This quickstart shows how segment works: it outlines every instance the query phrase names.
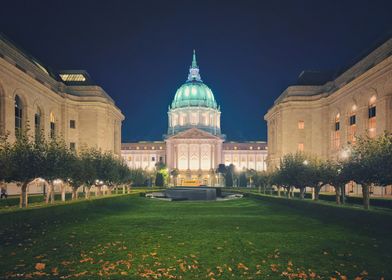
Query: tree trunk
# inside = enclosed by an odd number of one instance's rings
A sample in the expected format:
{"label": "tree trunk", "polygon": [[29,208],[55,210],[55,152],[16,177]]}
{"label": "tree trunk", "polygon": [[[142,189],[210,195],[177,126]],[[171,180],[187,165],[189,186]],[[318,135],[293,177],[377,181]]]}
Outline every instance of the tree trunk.
{"label": "tree trunk", "polygon": [[300,188],[300,199],[304,199],[305,195],[305,188]]}
{"label": "tree trunk", "polygon": [[85,197],[86,199],[90,199],[90,195],[91,185],[90,187],[86,186],[85,189]]}
{"label": "tree trunk", "polygon": [[50,184],[51,192],[51,198],[50,196],[51,200],[51,204],[53,204],[55,200],[55,191],[54,187],[53,182]]}
{"label": "tree trunk", "polygon": [[261,193],[261,186],[259,184],[258,188],[258,192]]}
{"label": "tree trunk", "polygon": [[263,188],[263,193],[266,194],[266,185],[264,183]]}
{"label": "tree trunk", "polygon": [[363,203],[364,209],[368,210],[370,206],[370,198],[369,189],[369,185],[365,184],[363,184],[362,187]]}
{"label": "tree trunk", "polygon": [[53,184],[52,182],[48,182],[47,186],[46,199],[46,204],[47,204],[51,201],[52,204],[54,200],[54,193]]}
{"label": "tree trunk", "polygon": [[62,182],[61,189],[61,199],[64,203],[66,199],[65,197],[66,193],[66,191],[65,193],[66,187],[67,186],[63,183]]}
{"label": "tree trunk", "polygon": [[341,199],[341,203],[344,204],[345,204],[346,196],[345,198],[346,185],[344,185],[342,186]]}
{"label": "tree trunk", "polygon": [[286,188],[286,194],[288,199],[290,199],[290,194],[291,188],[289,187],[290,188]]}
{"label": "tree trunk", "polygon": [[120,186],[116,186],[116,194],[118,194],[118,187]]}
{"label": "tree trunk", "polygon": [[314,189],[314,199],[315,201],[319,200],[319,194],[322,186],[316,186]]}
{"label": "tree trunk", "polygon": [[280,186],[276,187],[278,188],[278,197],[282,196],[281,195],[281,187]]}
{"label": "tree trunk", "polygon": [[340,197],[340,186],[335,186],[335,194],[336,198],[336,202],[339,206],[341,204]]}
{"label": "tree trunk", "polygon": [[123,194],[127,193],[125,192],[126,190],[126,185],[123,185]]}
{"label": "tree trunk", "polygon": [[96,185],[96,196],[101,196],[102,194],[102,188],[99,184],[97,187]]}
{"label": "tree trunk", "polygon": [[77,192],[78,188],[76,187],[72,187],[72,200],[77,200],[78,198],[78,190]]}
{"label": "tree trunk", "polygon": [[[20,204],[20,208],[27,208],[28,204],[28,197],[27,188],[28,182],[24,182],[21,186]],[[20,183],[16,184],[20,186]]]}

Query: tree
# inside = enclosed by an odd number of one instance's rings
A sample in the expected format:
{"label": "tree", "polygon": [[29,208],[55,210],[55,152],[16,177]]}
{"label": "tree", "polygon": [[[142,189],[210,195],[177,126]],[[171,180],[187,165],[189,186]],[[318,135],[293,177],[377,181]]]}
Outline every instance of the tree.
{"label": "tree", "polygon": [[242,187],[247,187],[247,182],[246,171],[245,173],[244,171],[240,173],[239,180],[239,186]]}
{"label": "tree", "polygon": [[227,168],[226,166],[225,181],[225,186],[228,187],[233,187],[234,185],[234,178],[235,166],[232,164],[230,164]]}
{"label": "tree", "polygon": [[321,188],[326,185],[330,185],[334,187],[335,191],[336,199],[336,203],[338,204],[342,203],[340,197],[342,192],[343,186],[347,183],[347,179],[345,179],[345,175],[341,173],[342,167],[340,163],[332,161],[319,161],[317,168],[317,174],[318,182],[315,186],[315,195],[314,199],[318,201],[319,193]]}
{"label": "tree", "polygon": [[165,164],[161,161],[160,161],[156,163],[155,167],[157,174],[156,172],[156,177],[155,182],[157,182],[161,183],[161,178],[159,177],[162,177],[162,184],[157,185],[157,184],[154,185],[162,187],[167,185],[169,174],[166,164]]}
{"label": "tree", "polygon": [[223,164],[219,164],[217,169],[216,172],[218,175],[218,184],[222,186],[223,185],[225,186],[226,185],[225,182],[221,183],[223,177],[223,181],[225,178],[225,176],[227,172],[227,167]]}
{"label": "tree", "polygon": [[254,176],[253,175],[253,180],[255,185],[258,189],[259,193],[261,192],[261,187],[263,187],[263,192],[265,195],[267,186],[269,186],[272,180],[271,174],[266,172],[267,171],[262,171],[260,172],[256,172]]}
{"label": "tree", "polygon": [[372,184],[376,184],[382,186],[392,184],[392,135],[389,133],[385,133],[374,139],[367,137],[358,137],[356,143],[352,148],[351,154],[347,161],[343,163],[342,173],[346,179],[354,181],[362,186],[363,202],[365,210],[370,208],[370,196],[369,189]]}
{"label": "tree", "polygon": [[89,199],[90,197],[90,191],[92,186],[95,185],[96,180],[98,175],[97,173],[98,169],[98,164],[100,153],[98,150],[94,149],[87,149],[81,151],[79,158],[81,162],[80,161],[80,166],[83,171],[80,180],[85,188],[86,198]]}
{"label": "tree", "polygon": [[7,177],[9,182],[14,181],[21,188],[20,205],[21,209],[27,207],[28,203],[27,187],[30,182],[42,174],[42,168],[44,160],[40,144],[30,141],[28,134],[28,128],[24,132],[19,134],[16,140],[9,148],[6,152],[7,154],[7,159],[9,167]]}
{"label": "tree", "polygon": [[175,168],[171,170],[170,174],[173,178],[174,182],[174,186],[177,186],[177,179],[179,174],[179,170],[176,168]]}
{"label": "tree", "polygon": [[164,177],[162,173],[158,172],[156,176],[155,183],[155,185],[159,187],[163,187],[164,185]]}
{"label": "tree", "polygon": [[11,181],[12,171],[10,163],[11,157],[11,148],[12,148],[10,144],[7,140],[8,140],[8,135],[3,135],[5,136],[0,136],[0,182],[9,182]]}
{"label": "tree", "polygon": [[75,154],[74,155],[70,160],[71,161],[70,166],[69,173],[69,177],[67,180],[68,184],[71,186],[72,192],[72,200],[74,200],[78,199],[78,190],[84,183],[84,171],[83,160],[80,158]]}
{"label": "tree", "polygon": [[59,184],[61,188],[62,200],[65,201],[65,182],[69,179],[71,167],[70,165],[75,161],[72,160],[73,156],[72,153],[68,148],[64,141],[55,138],[50,140],[49,142],[44,141],[36,141],[36,144],[39,148],[43,155],[42,170],[40,176],[46,180],[49,184],[49,188],[46,201],[48,204],[49,198],[52,204],[54,201],[54,184]]}

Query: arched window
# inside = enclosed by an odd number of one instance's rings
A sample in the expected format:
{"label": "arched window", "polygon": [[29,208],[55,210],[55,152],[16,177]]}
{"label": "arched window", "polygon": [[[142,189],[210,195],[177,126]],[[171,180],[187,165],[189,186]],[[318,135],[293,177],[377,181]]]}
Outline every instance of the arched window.
{"label": "arched window", "polygon": [[356,138],[356,132],[357,128],[356,123],[356,107],[357,106],[353,105],[349,115],[348,122],[348,140],[350,144],[355,144]]}
{"label": "arched window", "polygon": [[332,135],[332,148],[336,150],[340,148],[340,115],[339,113],[335,116],[334,121]]}
{"label": "arched window", "polygon": [[376,96],[374,96],[369,100],[368,115],[368,136],[372,138],[376,136]]}
{"label": "arched window", "polygon": [[34,122],[35,134],[35,138],[36,142],[40,137],[41,133],[41,111],[38,107],[34,117]]}
{"label": "arched window", "polygon": [[15,101],[15,136],[18,137],[21,135],[22,131],[22,126],[23,126],[22,122],[23,112],[23,108],[21,100],[19,96],[17,94],[15,97],[14,103]]}
{"label": "arched window", "polygon": [[50,138],[54,139],[56,135],[56,130],[55,117],[52,111],[50,114]]}
{"label": "arched window", "polygon": [[197,125],[198,123],[198,114],[196,113],[191,113],[190,118],[190,123],[193,125]]}

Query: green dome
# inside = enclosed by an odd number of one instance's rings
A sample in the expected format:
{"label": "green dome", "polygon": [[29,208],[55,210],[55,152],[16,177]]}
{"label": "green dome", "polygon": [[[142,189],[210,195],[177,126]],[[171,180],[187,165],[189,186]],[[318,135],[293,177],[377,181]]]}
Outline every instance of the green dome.
{"label": "green dome", "polygon": [[193,106],[212,108],[217,109],[217,104],[215,100],[214,96],[210,88],[206,85],[200,81],[188,81],[179,88],[176,93],[173,101],[171,107],[172,109]]}
{"label": "green dome", "polygon": [[191,66],[190,66],[188,78],[185,84],[184,84],[177,90],[173,101],[171,107],[173,109],[187,107],[191,106],[211,108],[216,109],[218,107],[213,94],[210,88],[202,82],[199,72],[199,68],[196,61],[196,55],[194,50],[193,54],[193,58]]}

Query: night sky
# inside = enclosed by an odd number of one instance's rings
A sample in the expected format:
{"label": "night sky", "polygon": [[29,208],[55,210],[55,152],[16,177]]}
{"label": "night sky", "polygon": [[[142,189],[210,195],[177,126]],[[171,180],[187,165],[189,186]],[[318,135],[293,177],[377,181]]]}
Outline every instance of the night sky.
{"label": "night sky", "polygon": [[392,28],[392,1],[256,1],[57,1],[8,1],[1,2],[0,17],[0,31],[16,43],[53,70],[70,69],[86,69],[96,83],[102,86],[114,100],[125,116],[122,133],[123,141],[161,140],[167,128],[167,110],[178,87],[186,80],[192,56],[192,50],[196,49],[201,78],[211,88],[222,111],[222,132],[226,134],[228,140],[266,140],[267,130],[263,116],[286,87],[295,83],[301,70],[329,70],[336,71],[350,65],[390,36]]}

